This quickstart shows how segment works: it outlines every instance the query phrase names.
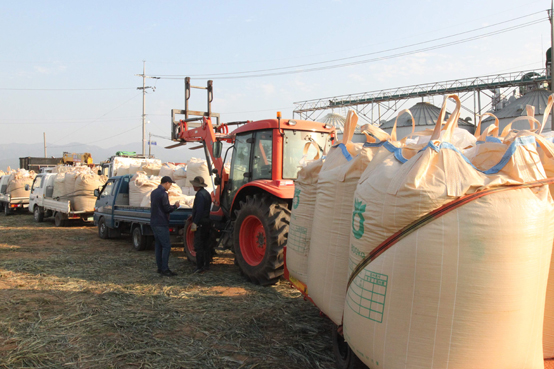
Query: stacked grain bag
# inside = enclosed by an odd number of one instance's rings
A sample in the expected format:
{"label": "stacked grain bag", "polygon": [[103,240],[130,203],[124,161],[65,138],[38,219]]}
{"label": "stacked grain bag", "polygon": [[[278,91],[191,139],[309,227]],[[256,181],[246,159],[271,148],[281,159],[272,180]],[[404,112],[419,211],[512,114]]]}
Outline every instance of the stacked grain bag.
{"label": "stacked grain bag", "polygon": [[133,175],[140,171],[141,171],[142,165],[142,160],[138,159],[132,159],[129,166],[129,174]]}
{"label": "stacked grain bag", "polygon": [[11,198],[29,197],[30,193],[30,190],[26,190],[25,187],[27,185],[31,186],[36,175],[35,175],[34,171],[28,171],[24,169],[17,169],[6,174],[8,177],[6,190],[5,194],[11,195]]}
{"label": "stacked grain bag", "polygon": [[[554,359],[554,257],[551,261],[547,287],[543,331],[543,355],[544,359]],[[541,163],[543,164],[547,178],[554,178],[554,145],[552,142],[553,135],[552,131],[542,134],[544,128],[554,102],[554,95],[550,95],[547,105],[543,113],[543,118],[542,123],[539,122],[539,128],[536,136]],[[506,134],[505,141],[514,140],[513,136],[517,135],[517,131]],[[527,107],[527,115],[532,117],[535,111]],[[550,190],[552,196],[554,193],[554,184],[550,184]],[[533,122],[530,122],[531,129],[535,128]]]}
{"label": "stacked grain bag", "polygon": [[348,266],[349,237],[352,221],[352,204],[353,196],[358,180],[380,146],[390,144],[390,136],[378,128],[372,126],[370,133],[380,141],[378,143],[373,137],[369,137],[371,141],[363,145],[350,142],[357,124],[357,116],[354,111],[350,111],[346,120],[343,133],[343,142],[331,148],[319,172],[317,182],[317,192],[311,232],[308,255],[308,263],[307,278],[308,294],[317,306],[334,322],[340,326],[342,319],[346,289]]}
{"label": "stacked grain bag", "polygon": [[107,179],[105,176],[99,176],[96,172],[88,171],[79,172],[76,177],[72,203],[74,211],[94,211],[96,196],[94,196],[94,190],[102,187],[106,183]]}
{"label": "stacked grain bag", "polygon": [[180,166],[175,169],[175,170],[173,174],[173,179],[178,187],[181,188],[187,187],[187,171],[186,166]]}
{"label": "stacked grain bag", "polygon": [[161,177],[168,176],[173,179],[174,177],[174,173],[177,168],[177,166],[171,163],[163,163],[161,167],[159,172],[159,176]]}
{"label": "stacked grain bag", "polygon": [[161,167],[161,163],[151,162],[147,163],[144,163],[141,168],[141,171],[145,172],[147,176],[159,176]]}
{"label": "stacked grain bag", "polygon": [[[554,236],[554,205],[547,186],[537,181],[547,178],[537,151],[537,141],[531,132],[523,132],[502,143],[489,142],[485,145],[504,145],[504,150],[494,166],[480,170],[451,143],[461,105],[457,96],[451,96],[457,107],[441,132],[446,108],[446,98],[433,134],[427,146],[418,152],[408,147],[387,152],[384,146],[361,177],[355,192],[350,241],[350,273],[343,320],[345,339],[365,364],[389,369],[404,368],[543,368],[542,329],[546,286]],[[456,206],[440,207],[462,198]]]}
{"label": "stacked grain bag", "polygon": [[145,197],[151,193],[155,189],[159,186],[161,181],[161,177],[154,177],[156,176],[149,177],[143,172],[137,172],[131,179],[129,186],[129,205],[132,206],[138,207],[142,206]]}
{"label": "stacked grain bag", "polygon": [[53,191],[52,198],[58,200],[64,198],[66,193],[65,188],[65,172],[56,172],[58,173],[55,178],[54,181],[54,186]]}
{"label": "stacked grain bag", "polygon": [[192,157],[187,163],[187,176],[189,180],[186,183],[185,187],[192,188],[192,184],[190,183],[195,177],[200,176],[204,179],[204,182],[209,186],[205,188],[209,192],[213,191],[212,179],[206,161],[198,158]]}
{"label": "stacked grain bag", "polygon": [[293,199],[289,232],[287,239],[287,250],[286,259],[287,267],[290,276],[300,281],[306,286],[308,283],[308,259],[316,201],[318,176],[323,164],[323,158],[304,165],[300,170],[295,184],[295,190]]}
{"label": "stacked grain bag", "polygon": [[58,166],[56,169],[57,174],[54,180],[52,198],[61,201],[70,201],[70,209],[73,211],[82,211],[89,212],[94,211],[94,207],[96,199],[94,195],[94,190],[102,187],[108,179],[104,176],[99,176],[96,172],[85,166],[78,167]]}

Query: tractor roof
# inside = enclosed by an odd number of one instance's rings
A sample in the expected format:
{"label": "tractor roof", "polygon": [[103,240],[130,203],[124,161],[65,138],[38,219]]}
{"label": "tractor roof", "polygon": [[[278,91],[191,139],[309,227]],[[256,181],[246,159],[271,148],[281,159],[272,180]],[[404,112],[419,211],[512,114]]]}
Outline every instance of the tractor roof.
{"label": "tractor roof", "polygon": [[[288,130],[299,130],[306,131],[325,132],[329,133],[334,131],[334,127],[326,128],[324,123],[312,121],[298,120],[281,119],[281,129]],[[245,124],[241,126],[232,132],[232,134],[237,134],[254,131],[260,130],[271,129],[275,129],[279,127],[278,120],[276,119],[266,119]],[[297,122],[292,125],[288,122]]]}

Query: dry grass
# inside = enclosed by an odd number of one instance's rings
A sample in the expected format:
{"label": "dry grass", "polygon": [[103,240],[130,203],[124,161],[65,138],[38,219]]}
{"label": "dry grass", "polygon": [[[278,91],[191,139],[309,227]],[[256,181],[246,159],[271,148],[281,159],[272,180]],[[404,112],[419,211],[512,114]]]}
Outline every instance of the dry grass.
{"label": "dry grass", "polygon": [[259,287],[246,282],[233,264],[232,253],[220,253],[211,271],[203,275],[192,275],[192,266],[187,262],[181,249],[173,249],[169,266],[180,275],[174,278],[163,278],[156,274],[153,251],[136,252],[131,249],[129,237],[116,240],[99,240],[94,227],[73,226],[68,228],[55,228],[51,222],[35,224],[31,215],[16,215],[9,217],[0,216],[0,368],[319,368],[332,368],[330,325],[326,319],[320,317],[317,310],[285,282],[273,287]]}

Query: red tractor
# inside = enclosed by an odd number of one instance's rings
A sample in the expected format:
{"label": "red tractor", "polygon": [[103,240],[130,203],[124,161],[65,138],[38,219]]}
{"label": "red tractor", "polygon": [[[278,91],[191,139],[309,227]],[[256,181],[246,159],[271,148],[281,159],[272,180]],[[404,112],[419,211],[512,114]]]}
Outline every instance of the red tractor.
{"label": "red tractor", "polygon": [[[263,285],[275,284],[284,271],[284,248],[288,234],[291,207],[294,194],[294,182],[302,159],[315,157],[328,150],[335,135],[334,127],[316,122],[299,120],[281,119],[280,112],[275,119],[219,124],[219,114],[210,112],[213,98],[212,81],[208,81],[207,87],[191,86],[188,77],[185,81],[185,110],[172,110],[172,140],[179,142],[175,147],[191,142],[196,142],[202,145],[190,149],[200,148],[204,149],[210,172],[215,175],[211,218],[219,244],[234,251],[236,263],[241,270],[252,282]],[[187,108],[191,88],[207,89],[208,95],[208,112],[191,111]],[[188,224],[185,230],[185,251],[190,260],[195,261],[192,233]],[[230,152],[230,171],[223,166]],[[230,144],[222,159],[223,143]],[[175,115],[184,115],[184,119],[176,120]],[[228,126],[239,126],[230,133]],[[212,118],[216,118],[217,124],[213,123]]]}

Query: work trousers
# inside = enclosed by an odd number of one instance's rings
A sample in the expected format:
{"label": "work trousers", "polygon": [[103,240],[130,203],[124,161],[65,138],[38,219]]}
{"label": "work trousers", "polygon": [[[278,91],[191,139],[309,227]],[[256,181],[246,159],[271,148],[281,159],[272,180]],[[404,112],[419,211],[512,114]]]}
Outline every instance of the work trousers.
{"label": "work trousers", "polygon": [[194,236],[194,248],[196,253],[197,267],[199,269],[203,269],[208,268],[211,260],[211,251],[209,247],[210,229],[210,220],[206,220],[200,222]]}
{"label": "work trousers", "polygon": [[171,249],[170,236],[169,227],[165,226],[151,226],[152,230],[154,234],[155,240],[155,249],[156,261],[158,270],[164,272],[169,270],[168,262]]}

